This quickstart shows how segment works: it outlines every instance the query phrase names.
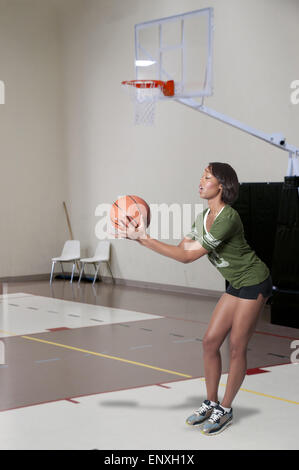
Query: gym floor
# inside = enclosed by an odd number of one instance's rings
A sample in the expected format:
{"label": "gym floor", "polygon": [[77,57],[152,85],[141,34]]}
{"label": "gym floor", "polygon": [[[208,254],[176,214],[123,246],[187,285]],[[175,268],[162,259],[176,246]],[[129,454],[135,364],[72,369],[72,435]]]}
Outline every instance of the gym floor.
{"label": "gym floor", "polygon": [[[5,354],[0,367],[1,396],[0,401],[1,420],[0,433],[1,449],[248,449],[298,449],[296,426],[298,414],[299,365],[291,362],[291,342],[299,338],[299,330],[270,324],[270,307],[266,305],[248,347],[248,373],[234,402],[234,424],[224,432],[213,438],[201,435],[199,428],[187,427],[184,419],[205,400],[205,387],[201,343],[211,315],[219,297],[180,294],[142,288],[135,288],[99,282],[93,287],[90,283],[72,284],[66,280],[55,280],[51,287],[48,281],[6,284],[6,290],[0,299],[0,335]],[[223,397],[229,363],[228,338],[221,347],[223,372],[220,383],[219,398]]]}

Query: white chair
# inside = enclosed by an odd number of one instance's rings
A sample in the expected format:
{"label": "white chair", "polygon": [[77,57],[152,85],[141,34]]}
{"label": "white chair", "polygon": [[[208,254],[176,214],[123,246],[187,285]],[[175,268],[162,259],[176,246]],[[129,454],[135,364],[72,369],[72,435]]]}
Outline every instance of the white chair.
{"label": "white chair", "polygon": [[50,284],[52,284],[52,280],[55,266],[55,263],[58,262],[60,263],[63,274],[64,274],[62,262],[73,262],[72,273],[70,283],[71,281],[72,284],[75,267],[76,261],[80,260],[80,241],[76,240],[69,240],[65,242],[65,243],[60,257],[52,258],[52,267],[50,279]]}
{"label": "white chair", "polygon": [[113,282],[114,280],[113,275],[110,266],[109,262],[110,256],[110,242],[105,240],[103,240],[98,243],[94,256],[90,258],[86,258],[80,259],[81,265],[80,275],[79,277],[78,284],[80,283],[82,275],[84,271],[84,268],[85,264],[93,264],[95,268],[95,274],[93,282],[93,286],[95,282],[97,277],[100,264],[100,263],[105,262],[109,268]]}

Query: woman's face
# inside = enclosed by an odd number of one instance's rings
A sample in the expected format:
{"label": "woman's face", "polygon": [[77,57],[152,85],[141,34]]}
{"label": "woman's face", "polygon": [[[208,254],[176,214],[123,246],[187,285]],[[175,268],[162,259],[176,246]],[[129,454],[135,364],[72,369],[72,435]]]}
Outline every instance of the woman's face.
{"label": "woman's face", "polygon": [[211,172],[208,166],[204,171],[204,172],[200,180],[199,190],[200,196],[201,198],[206,199],[210,199],[214,198],[219,194],[221,193],[221,188],[223,187],[219,183],[217,179]]}

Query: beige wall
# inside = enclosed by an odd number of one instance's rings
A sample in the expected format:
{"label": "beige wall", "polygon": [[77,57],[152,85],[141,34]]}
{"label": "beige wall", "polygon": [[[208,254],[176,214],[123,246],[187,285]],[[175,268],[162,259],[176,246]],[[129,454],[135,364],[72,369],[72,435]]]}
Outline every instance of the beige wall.
{"label": "beige wall", "polygon": [[51,257],[58,255],[67,233],[67,229],[64,217],[62,202],[66,195],[65,153],[63,143],[63,122],[61,117],[62,103],[61,84],[62,80],[60,48],[57,13],[47,1],[31,0],[0,0],[0,78],[5,84],[5,104],[0,106],[0,138],[1,160],[0,210],[1,220],[0,277],[33,275],[49,272]]}
{"label": "beige wall", "polygon": [[[18,4],[15,10],[9,6],[6,20],[0,19],[0,59],[4,64],[2,77],[7,83],[7,95],[13,103],[1,108],[1,143],[6,177],[2,189],[2,218],[5,222],[2,232],[1,275],[43,273],[49,270],[48,259],[59,251],[67,234],[61,202],[65,199],[69,207],[74,236],[81,241],[82,255],[91,255],[97,243],[95,228],[98,219],[95,215],[96,207],[102,203],[111,203],[121,194],[138,194],[150,204],[200,204],[198,185],[202,170],[209,161],[229,162],[236,170],[240,181],[282,181],[287,169],[287,154],[239,131],[176,103],[159,103],[155,128],[134,127],[131,123],[132,105],[120,86],[121,80],[134,78],[134,24],[140,22],[213,5],[215,16],[214,56],[214,96],[206,100],[206,105],[265,132],[284,132],[289,142],[298,146],[299,107],[290,103],[290,82],[299,78],[297,39],[299,4],[296,0],[218,0],[212,1],[190,0],[89,0],[18,1],[11,0],[0,4]],[[115,277],[206,289],[223,290],[225,281],[205,257],[187,266],[161,256],[130,241],[112,240],[112,267]],[[16,256],[15,244],[21,244],[20,253]],[[178,240],[163,240],[175,244]],[[9,53],[4,46],[10,43]],[[102,275],[109,274],[103,267]],[[35,4],[31,12],[29,4]]]}

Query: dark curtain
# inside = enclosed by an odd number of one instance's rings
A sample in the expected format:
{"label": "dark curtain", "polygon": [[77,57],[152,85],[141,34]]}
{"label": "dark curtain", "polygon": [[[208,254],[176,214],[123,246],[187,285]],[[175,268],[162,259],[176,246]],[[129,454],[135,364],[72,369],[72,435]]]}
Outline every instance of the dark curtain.
{"label": "dark curtain", "polygon": [[239,198],[232,207],[238,211],[244,227],[245,237],[248,243],[260,259],[265,262],[269,269],[272,270],[272,259],[275,241],[275,236],[278,218],[279,206],[283,185],[283,183],[240,183]]}
{"label": "dark curtain", "polygon": [[279,288],[284,289],[288,289],[299,290],[299,196],[298,192],[299,182],[299,177],[285,177],[285,182],[283,186],[280,201],[273,257],[273,265],[272,272],[273,284]]}
{"label": "dark curtain", "polygon": [[299,197],[298,193],[299,177],[285,177],[284,182],[240,183],[238,200],[232,206],[239,214],[242,221],[247,242],[260,258],[268,266],[271,273],[274,288],[272,297],[266,302],[271,305],[271,323],[295,327],[299,327]]}

